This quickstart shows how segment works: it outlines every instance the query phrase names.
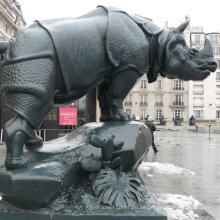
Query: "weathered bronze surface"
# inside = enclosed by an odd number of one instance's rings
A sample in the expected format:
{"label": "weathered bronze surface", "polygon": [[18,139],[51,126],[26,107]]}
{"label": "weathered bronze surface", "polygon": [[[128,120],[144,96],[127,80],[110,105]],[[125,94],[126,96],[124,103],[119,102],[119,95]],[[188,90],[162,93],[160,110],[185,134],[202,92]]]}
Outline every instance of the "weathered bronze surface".
{"label": "weathered bronze surface", "polygon": [[22,156],[24,144],[30,139],[34,129],[38,129],[43,119],[48,113],[55,103],[62,103],[80,98],[99,85],[99,100],[101,112],[101,121],[130,121],[130,116],[124,113],[122,103],[124,99],[134,85],[138,77],[147,74],[149,83],[154,82],[159,74],[172,79],[177,78],[185,80],[204,80],[211,72],[215,71],[217,65],[214,59],[210,42],[206,39],[204,49],[200,50],[188,47],[185,42],[183,32],[187,26],[189,21],[183,23],[173,30],[166,30],[157,26],[149,19],[136,15],[131,15],[118,8],[100,6],[93,11],[78,18],[68,18],[37,21],[28,27],[21,30],[8,42],[1,42],[0,48],[3,58],[1,65],[1,91],[6,95],[7,106],[17,113],[16,117],[6,123],[4,130],[6,136],[7,154],[5,163],[6,167],[14,169],[28,167],[27,159]]}

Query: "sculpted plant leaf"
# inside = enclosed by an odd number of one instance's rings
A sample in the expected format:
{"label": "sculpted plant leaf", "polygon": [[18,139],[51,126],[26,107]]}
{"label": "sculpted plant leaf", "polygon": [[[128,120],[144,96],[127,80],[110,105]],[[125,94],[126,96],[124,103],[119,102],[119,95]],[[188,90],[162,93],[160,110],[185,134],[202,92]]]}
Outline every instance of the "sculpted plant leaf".
{"label": "sculpted plant leaf", "polygon": [[137,178],[128,173],[121,173],[118,177],[114,170],[109,169],[107,170],[101,170],[100,174],[93,179],[92,184],[92,188],[96,196],[101,198],[102,203],[106,205],[108,205],[112,207],[123,207],[121,208],[129,207],[133,207],[140,204],[142,200],[143,199],[147,197],[148,197],[146,189],[142,186],[140,180]]}

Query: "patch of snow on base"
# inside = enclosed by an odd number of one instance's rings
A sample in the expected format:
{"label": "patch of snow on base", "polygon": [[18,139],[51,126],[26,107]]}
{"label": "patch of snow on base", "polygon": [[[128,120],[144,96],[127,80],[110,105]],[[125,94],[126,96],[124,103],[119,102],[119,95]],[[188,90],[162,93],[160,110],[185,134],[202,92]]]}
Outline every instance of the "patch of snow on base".
{"label": "patch of snow on base", "polygon": [[0,200],[2,200],[2,197],[0,195]]}
{"label": "patch of snow on base", "polygon": [[194,220],[199,218],[200,217],[196,214],[194,212],[195,209],[199,209],[202,208],[202,204],[191,196],[185,196],[177,194],[162,194],[156,197],[160,205],[163,207],[167,214],[168,218],[168,220]]}
{"label": "patch of snow on base", "polygon": [[195,175],[196,173],[177,166],[173,164],[164,163],[152,162],[142,162],[142,163],[139,167],[139,169],[143,169],[148,172],[149,171],[153,171],[159,173],[176,174],[180,174]]}
{"label": "patch of snow on base", "polygon": [[151,174],[147,174],[147,177],[153,177],[155,176]]}

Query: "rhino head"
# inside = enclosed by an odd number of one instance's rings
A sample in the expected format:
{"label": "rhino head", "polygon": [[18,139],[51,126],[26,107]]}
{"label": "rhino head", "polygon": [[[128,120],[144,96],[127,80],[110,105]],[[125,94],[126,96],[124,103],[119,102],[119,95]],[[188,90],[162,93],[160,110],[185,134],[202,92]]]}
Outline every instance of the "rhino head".
{"label": "rhino head", "polygon": [[189,19],[182,24],[178,27],[171,31],[169,34],[168,40],[165,51],[165,58],[162,63],[161,73],[165,75],[169,78],[178,78],[184,80],[202,80],[206,78],[210,75],[210,71],[214,73],[217,67],[217,64],[214,58],[212,48],[210,41],[206,38],[204,47],[201,51],[194,48],[187,46],[184,37],[183,32],[189,23]]}

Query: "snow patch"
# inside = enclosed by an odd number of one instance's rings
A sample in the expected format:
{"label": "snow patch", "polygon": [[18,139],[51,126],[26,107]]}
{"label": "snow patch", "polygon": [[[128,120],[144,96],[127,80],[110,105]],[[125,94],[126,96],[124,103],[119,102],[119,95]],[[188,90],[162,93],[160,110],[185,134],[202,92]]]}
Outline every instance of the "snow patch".
{"label": "snow patch", "polygon": [[2,200],[2,197],[0,195],[0,200]]}
{"label": "snow patch", "polygon": [[200,217],[196,214],[194,212],[195,209],[200,209],[202,208],[202,204],[191,196],[185,196],[177,194],[171,194],[167,193],[169,194],[161,194],[157,196],[157,199],[160,205],[163,207],[167,214],[168,218],[168,220],[194,220],[199,218]]}
{"label": "snow patch", "polygon": [[155,176],[151,174],[147,174],[147,177],[153,177]]}
{"label": "snow patch", "polygon": [[142,162],[142,163],[139,167],[139,169],[142,169],[146,171],[153,171],[158,173],[175,174],[180,174],[195,175],[196,173],[191,171],[177,166],[173,164],[164,163],[152,162]]}

